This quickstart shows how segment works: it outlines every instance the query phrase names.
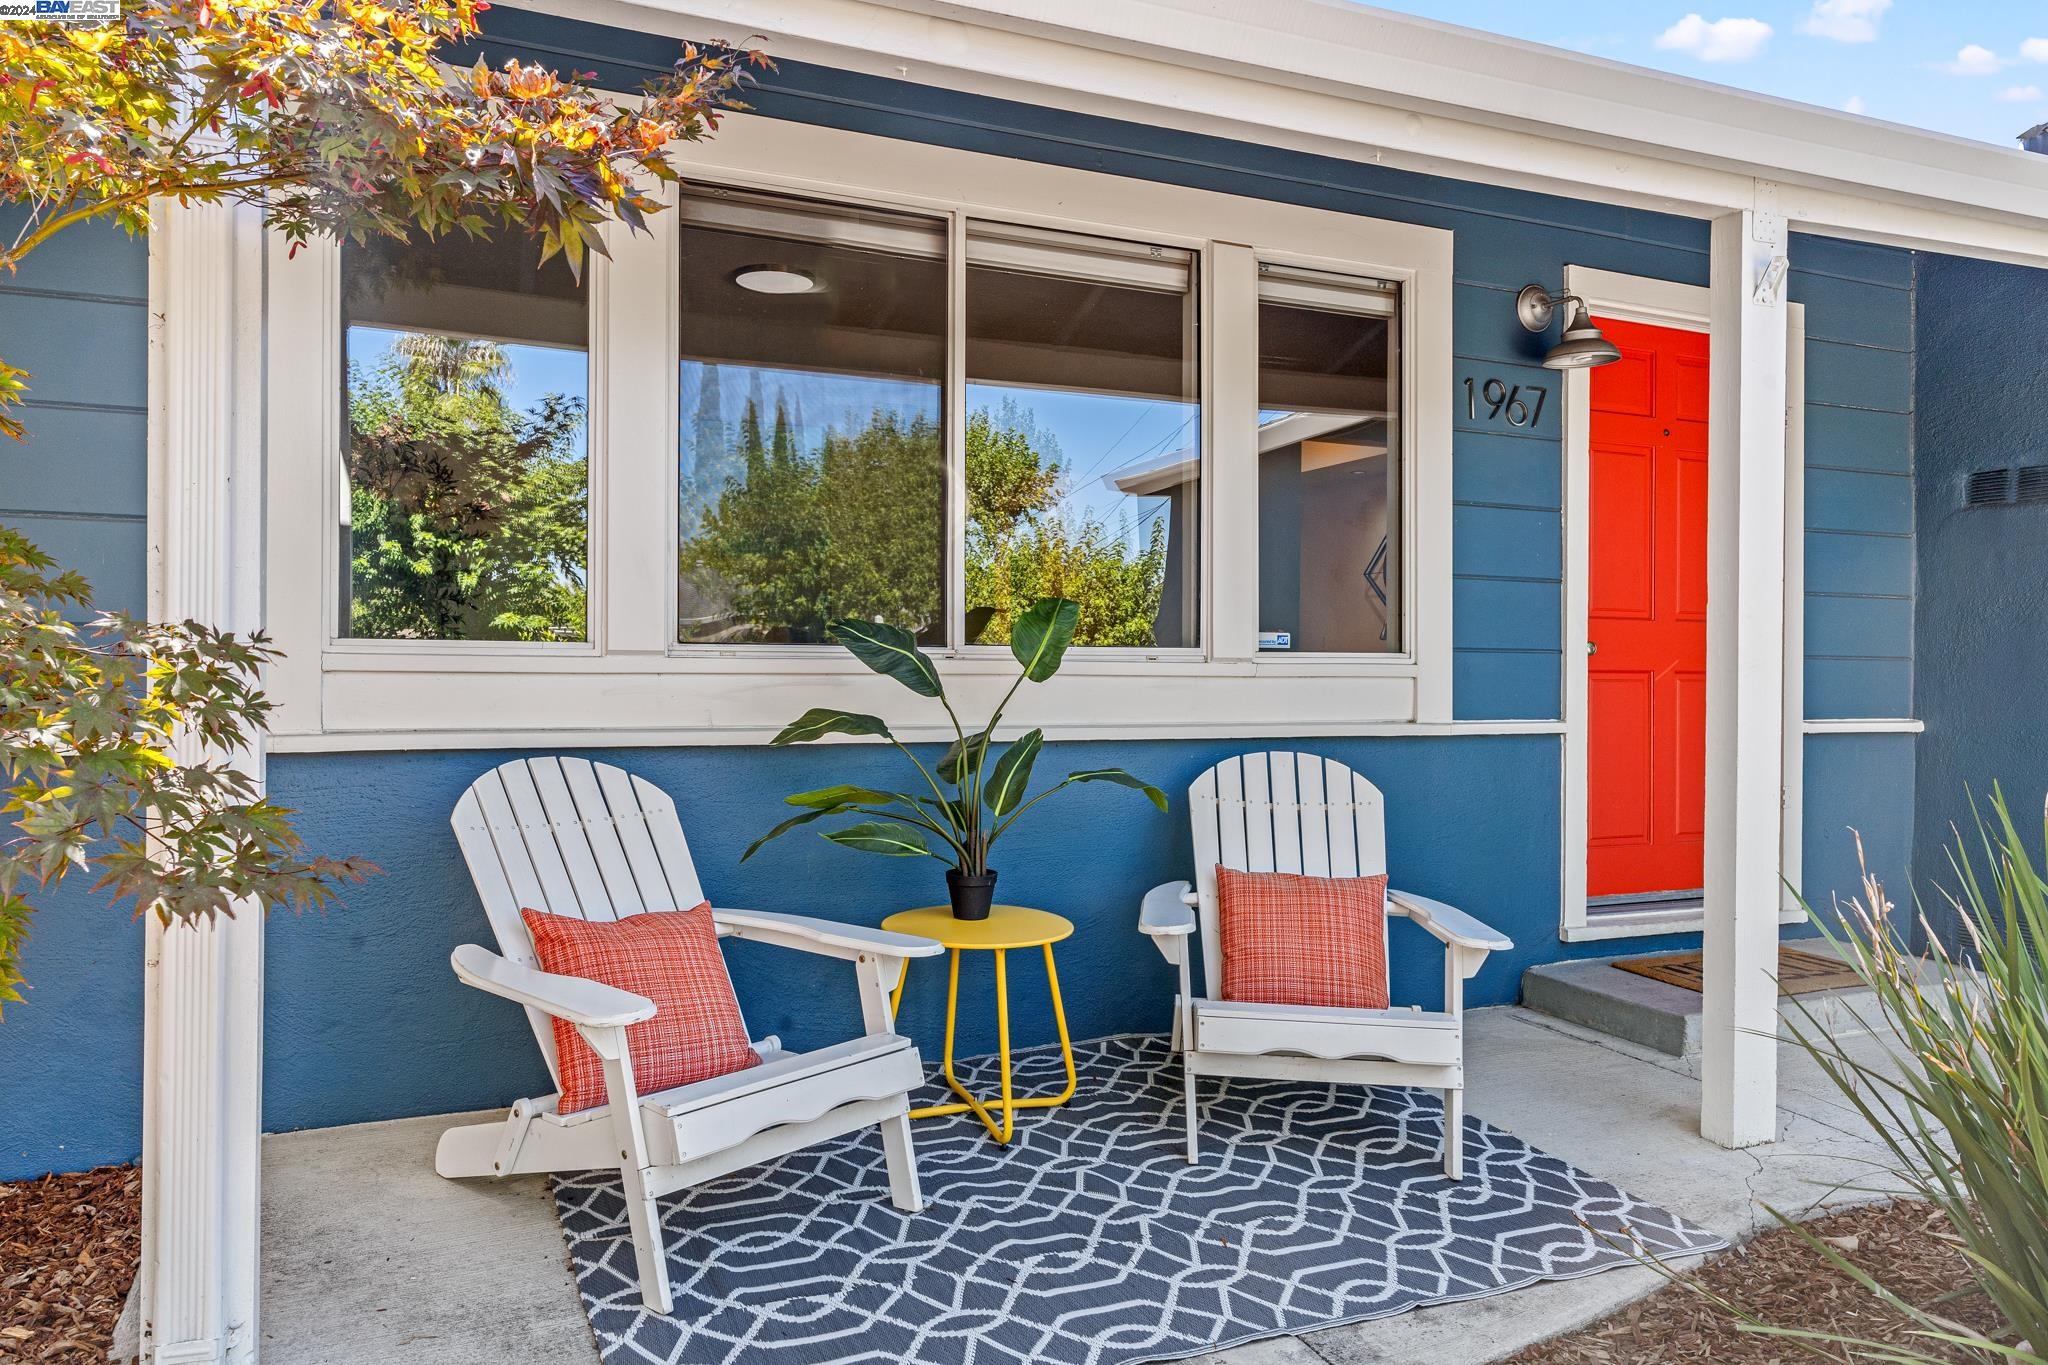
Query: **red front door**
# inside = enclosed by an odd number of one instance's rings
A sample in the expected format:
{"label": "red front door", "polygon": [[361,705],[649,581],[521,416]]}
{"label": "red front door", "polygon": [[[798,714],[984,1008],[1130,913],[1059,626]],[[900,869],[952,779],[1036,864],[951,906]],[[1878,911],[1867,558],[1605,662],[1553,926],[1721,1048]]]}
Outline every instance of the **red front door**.
{"label": "red front door", "polygon": [[1622,351],[1623,360],[1592,371],[1588,709],[1588,896],[1600,897],[1697,890],[1702,885],[1706,698],[1708,339],[1703,333],[1604,320],[1597,323]]}

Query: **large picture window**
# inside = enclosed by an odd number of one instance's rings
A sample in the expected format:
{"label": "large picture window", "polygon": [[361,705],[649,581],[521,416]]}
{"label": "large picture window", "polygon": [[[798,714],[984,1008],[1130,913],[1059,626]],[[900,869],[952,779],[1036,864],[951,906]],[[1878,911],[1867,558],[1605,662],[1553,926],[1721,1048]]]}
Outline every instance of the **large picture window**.
{"label": "large picture window", "polygon": [[1392,284],[1265,264],[1260,271],[1258,314],[1259,645],[1262,652],[1397,653],[1403,651],[1399,295]]}
{"label": "large picture window", "polygon": [[945,643],[943,415],[947,308],[946,225],[942,220],[738,192],[686,194],[681,207],[680,274],[681,400],[678,637],[682,643],[823,644],[830,620],[851,616],[898,624],[932,645]]}
{"label": "large picture window", "polygon": [[638,229],[608,223],[580,281],[524,234],[358,244],[268,240],[263,281],[268,617],[287,656],[272,673],[281,738],[310,746],[763,743],[811,704],[887,714],[905,739],[952,741],[943,713],[896,712],[893,685],[831,642],[831,622],[852,618],[901,626],[938,658],[960,696],[993,703],[1016,674],[1006,641],[1024,604],[1050,594],[1080,602],[1078,630],[1058,685],[1019,690],[1017,714],[1051,738],[1367,734],[1455,724],[1452,544],[1453,236],[1446,230],[1258,198],[1259,184],[1203,189],[774,119],[739,116],[676,152],[680,179]]}
{"label": "large picture window", "polygon": [[346,243],[341,250],[344,363],[339,637],[364,639],[584,641],[588,633],[588,293],[560,257],[539,265],[536,242],[522,233],[497,237]]}

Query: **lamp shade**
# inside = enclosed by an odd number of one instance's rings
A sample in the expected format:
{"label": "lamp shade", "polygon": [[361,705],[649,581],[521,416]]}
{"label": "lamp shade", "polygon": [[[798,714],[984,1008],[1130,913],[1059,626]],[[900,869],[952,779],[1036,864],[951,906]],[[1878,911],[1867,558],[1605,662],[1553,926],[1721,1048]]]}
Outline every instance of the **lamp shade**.
{"label": "lamp shade", "polygon": [[1570,303],[1561,340],[1545,356],[1542,363],[1546,369],[1567,370],[1597,367],[1618,361],[1621,357],[1620,351],[1592,322],[1583,303],[1575,299]]}

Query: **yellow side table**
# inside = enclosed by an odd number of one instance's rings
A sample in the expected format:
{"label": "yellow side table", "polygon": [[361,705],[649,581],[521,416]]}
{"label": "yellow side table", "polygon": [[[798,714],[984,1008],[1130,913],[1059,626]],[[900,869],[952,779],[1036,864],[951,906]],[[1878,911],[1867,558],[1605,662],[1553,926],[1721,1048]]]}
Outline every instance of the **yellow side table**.
{"label": "yellow side table", "polygon": [[[1013,1133],[1016,1110],[1055,1107],[1066,1103],[1076,1092],[1077,1074],[1059,989],[1052,945],[1071,936],[1074,926],[1064,917],[1037,909],[1001,904],[993,906],[987,919],[976,921],[956,919],[948,906],[923,907],[892,914],[881,923],[885,930],[935,939],[950,951],[950,961],[943,1070],[947,1084],[963,1101],[912,1110],[909,1117],[920,1118],[974,1112],[998,1143],[1007,1143]],[[1065,1089],[1056,1095],[1015,1098],[1013,1092],[1005,954],[1011,949],[1043,948],[1052,1006],[1067,1077]],[[985,1103],[968,1091],[956,1076],[954,1058],[961,953],[976,950],[993,952],[1001,1078],[1000,1099]],[[908,973],[908,963],[892,999],[892,1012],[900,1002]],[[1000,1126],[990,1110],[1001,1112]]]}

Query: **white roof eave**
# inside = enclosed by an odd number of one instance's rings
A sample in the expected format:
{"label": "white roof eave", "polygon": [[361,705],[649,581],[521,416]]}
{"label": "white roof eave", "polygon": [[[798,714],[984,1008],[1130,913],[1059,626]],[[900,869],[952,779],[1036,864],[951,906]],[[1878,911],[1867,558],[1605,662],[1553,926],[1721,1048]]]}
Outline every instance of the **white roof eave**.
{"label": "white roof eave", "polygon": [[[674,32],[760,33],[773,53],[903,79],[1512,185],[1698,215],[1752,206],[1780,213],[1800,227],[1858,238],[2048,265],[2048,158],[1335,0],[894,0],[544,0],[550,10],[614,23],[661,14]],[[1774,202],[1758,203],[1758,180],[1773,186]]]}

